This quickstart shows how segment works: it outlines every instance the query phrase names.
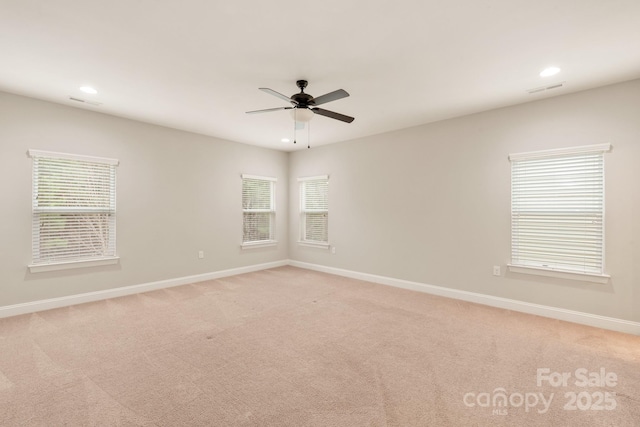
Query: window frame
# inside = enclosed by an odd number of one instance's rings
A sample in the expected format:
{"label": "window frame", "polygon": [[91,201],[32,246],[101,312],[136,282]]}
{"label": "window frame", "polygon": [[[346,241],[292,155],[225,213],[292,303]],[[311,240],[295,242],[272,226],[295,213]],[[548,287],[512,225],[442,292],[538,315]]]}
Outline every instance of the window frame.
{"label": "window frame", "polygon": [[[275,246],[278,242],[276,232],[277,231],[276,222],[276,188],[277,178],[255,175],[243,174],[241,175],[242,185],[242,191],[241,195],[242,201],[242,228],[242,241],[241,246],[243,249],[269,246]],[[269,182],[270,193],[269,197],[270,201],[270,209],[246,209],[244,205],[244,188],[245,180],[255,180]],[[249,240],[245,241],[246,230],[245,229],[245,214],[249,213],[269,213],[269,239],[263,240]]]}
{"label": "window frame", "polygon": [[[329,237],[329,206],[328,202],[329,182],[329,175],[321,175],[317,176],[304,177],[298,178],[300,202],[300,215],[299,220],[300,226],[298,243],[301,245],[328,249],[330,248]],[[326,206],[326,209],[307,209],[305,206],[306,201],[305,184],[312,181],[325,181],[327,186],[326,199],[324,202]],[[326,217],[326,226],[325,233],[327,237],[326,241],[311,240],[307,239],[306,234],[308,221],[307,220],[308,214],[317,214],[322,212]]]}
{"label": "window frame", "polygon": [[[32,160],[32,234],[32,260],[28,267],[32,273],[117,264],[119,260],[116,248],[116,169],[119,164],[118,160],[114,159],[30,149],[27,153]],[[78,166],[85,168],[89,165],[100,165],[101,169],[107,168],[109,173],[103,173],[103,178],[108,175],[108,192],[101,195],[103,199],[108,199],[108,206],[98,208],[86,205],[78,206],[40,206],[38,202],[40,195],[52,193],[41,192],[39,185],[43,172],[40,166],[42,160],[46,162],[58,162],[60,167],[65,168],[64,163],[73,162],[78,162]],[[66,215],[83,213],[88,214],[95,213],[106,214],[108,218],[105,222],[108,226],[108,243],[102,255],[81,254],[75,257],[66,255],[43,257],[41,249],[43,238],[41,230],[43,217],[51,213]],[[79,168],[68,167],[63,172],[78,173]],[[58,177],[64,177],[62,171]]]}
{"label": "window frame", "polygon": [[[606,283],[610,277],[605,271],[605,175],[604,154],[611,150],[611,144],[591,145],[513,154],[508,155],[511,165],[511,262],[507,265],[512,272],[585,281],[597,283]],[[575,220],[590,215],[601,218],[599,227],[595,227],[596,237],[589,242],[582,243],[584,250],[588,251],[587,244],[598,244],[596,251],[600,256],[593,264],[600,267],[585,267],[581,270],[568,264],[561,264],[550,255],[546,260],[536,260],[527,254],[527,243],[520,249],[521,242],[526,240],[525,232],[519,233],[520,217],[524,215],[548,216],[558,227],[557,216],[566,216]],[[602,188],[586,194],[592,198],[579,205],[572,205],[570,210],[567,206],[568,195],[575,197],[579,194],[562,192],[555,188],[550,191],[541,189],[539,193],[522,190],[522,184],[533,186],[540,185],[540,179],[528,178],[532,181],[524,182],[521,173],[516,171],[516,167],[528,166],[533,168],[536,162],[549,162],[544,166],[551,167],[554,161],[573,161],[581,155],[585,156],[580,166],[587,166],[586,157],[602,156],[595,171],[600,172],[601,181],[597,181],[593,188]],[[536,209],[530,211],[520,208],[527,199],[523,194],[529,193],[529,201],[532,197],[545,198],[548,205],[555,195],[560,203],[556,206],[549,205],[547,211]],[[563,235],[576,225],[571,223],[556,231],[540,226],[532,231],[539,233],[548,232],[556,239],[567,238]],[[568,163],[543,178],[558,177],[573,171]],[[551,252],[559,248],[550,243],[548,246],[540,246],[543,250]],[[573,253],[568,250],[560,256],[576,256],[581,250],[577,249]],[[586,181],[583,175],[582,181],[578,181],[579,190],[584,191]],[[595,204],[598,208],[594,210],[593,200],[600,202]],[[531,232],[531,224],[527,232]],[[535,243],[541,245],[545,243]]]}

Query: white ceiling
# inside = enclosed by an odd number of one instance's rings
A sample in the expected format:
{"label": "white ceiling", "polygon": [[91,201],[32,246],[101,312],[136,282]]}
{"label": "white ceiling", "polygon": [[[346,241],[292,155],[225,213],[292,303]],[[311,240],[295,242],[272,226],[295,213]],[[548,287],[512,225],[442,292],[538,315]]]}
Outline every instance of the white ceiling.
{"label": "white ceiling", "polygon": [[[0,90],[245,143],[288,151],[306,147],[307,130],[298,133],[298,144],[280,142],[282,137],[293,138],[293,122],[287,111],[248,115],[244,111],[284,106],[288,103],[257,89],[265,86],[288,96],[298,92],[294,81],[308,79],[307,93],[317,96],[342,88],[352,96],[326,104],[322,107],[357,118],[351,125],[317,115],[311,122],[311,146],[322,145],[581,90],[640,77],[640,0],[410,0],[391,2],[387,0],[345,1],[259,0],[0,0]],[[526,90],[565,81],[565,87],[531,95]],[[538,73],[550,64],[562,68],[562,73],[545,79]],[[77,88],[90,84],[100,92],[87,96]],[[68,100],[71,96],[103,104],[97,107]]]}

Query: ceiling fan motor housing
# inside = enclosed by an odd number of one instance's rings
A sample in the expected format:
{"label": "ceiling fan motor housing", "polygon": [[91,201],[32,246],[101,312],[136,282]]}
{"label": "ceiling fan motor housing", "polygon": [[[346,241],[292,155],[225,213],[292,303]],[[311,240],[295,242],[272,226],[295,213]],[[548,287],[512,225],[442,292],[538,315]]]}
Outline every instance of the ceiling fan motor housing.
{"label": "ceiling fan motor housing", "polygon": [[300,94],[295,94],[291,96],[292,102],[293,100],[296,105],[297,103],[298,108],[305,108],[311,105],[315,104],[313,96],[310,95],[305,93],[298,93]]}
{"label": "ceiling fan motor housing", "polygon": [[304,93],[304,89],[307,87],[308,83],[306,80],[297,80],[296,83],[297,87],[300,88],[301,92],[297,94],[295,94],[290,97],[294,104],[299,108],[307,108],[308,106],[315,105],[314,99],[311,95]]}

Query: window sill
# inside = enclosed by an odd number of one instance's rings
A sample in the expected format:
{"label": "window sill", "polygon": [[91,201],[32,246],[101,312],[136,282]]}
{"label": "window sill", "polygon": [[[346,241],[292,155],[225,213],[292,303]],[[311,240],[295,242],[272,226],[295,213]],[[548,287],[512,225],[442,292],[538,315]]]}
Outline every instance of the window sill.
{"label": "window sill", "polygon": [[573,280],[585,281],[595,283],[605,284],[609,281],[610,276],[605,274],[587,273],[571,272],[567,271],[550,269],[539,267],[525,266],[508,264],[509,270],[516,273],[536,275],[542,276],[559,278]]}
{"label": "window sill", "polygon": [[241,248],[244,249],[262,248],[267,247],[272,247],[277,245],[279,241],[272,240],[268,240],[270,241],[247,242],[241,244]]}
{"label": "window sill", "polygon": [[331,244],[327,243],[320,242],[304,241],[298,241],[297,243],[301,246],[312,247],[325,249],[329,249]]}
{"label": "window sill", "polygon": [[93,259],[77,261],[53,262],[49,263],[33,264],[27,265],[31,273],[36,273],[52,271],[66,270],[71,269],[92,267],[118,264],[120,257],[108,257],[110,258]]}

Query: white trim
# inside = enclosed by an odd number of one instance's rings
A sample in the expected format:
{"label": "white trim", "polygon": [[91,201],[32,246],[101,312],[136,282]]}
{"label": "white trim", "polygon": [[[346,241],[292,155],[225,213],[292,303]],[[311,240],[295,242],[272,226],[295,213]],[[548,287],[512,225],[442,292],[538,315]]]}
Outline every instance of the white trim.
{"label": "white trim", "polygon": [[260,248],[265,247],[270,247],[277,246],[278,242],[277,240],[267,240],[263,241],[259,241],[245,242],[241,244],[241,248],[244,249]]}
{"label": "white trim", "polygon": [[592,314],[537,304],[488,295],[403,280],[352,271],[331,267],[290,260],[288,265],[371,282],[425,293],[515,311],[601,328],[640,336],[640,322],[631,321]]}
{"label": "white trim", "polygon": [[214,272],[135,285],[122,287],[100,291],[67,296],[0,307],[0,318],[13,316],[79,304],[146,292],[166,288],[189,284],[263,270],[289,265],[288,260],[282,260],[268,263],[253,265]]}
{"label": "white trim", "polygon": [[561,270],[538,267],[507,264],[510,271],[515,273],[535,275],[582,281],[605,284],[609,281],[611,275],[603,274],[588,273],[565,271]]}
{"label": "white trim", "polygon": [[301,246],[312,247],[316,248],[329,249],[331,244],[327,243],[309,241],[298,241],[297,243]]}
{"label": "white trim", "polygon": [[314,180],[327,180],[329,179],[329,175],[318,175],[320,176],[301,177],[297,178],[297,181],[300,182]]}
{"label": "white trim", "polygon": [[277,182],[277,178],[273,177],[268,177],[255,175],[245,174],[241,174],[241,178],[244,179],[252,179],[265,180],[270,181]]}
{"label": "white trim", "polygon": [[[241,244],[241,249],[258,246],[273,246],[277,244],[276,235],[276,188],[277,178],[259,176],[255,175],[241,174],[242,186],[242,204],[243,226],[242,237],[243,241]],[[251,180],[269,182],[270,209],[256,209],[250,208],[248,209],[244,207],[245,199],[245,180]],[[245,213],[269,213],[269,240],[256,240],[244,241],[245,235]]]}
{"label": "white trim", "polygon": [[189,284],[289,265],[300,268],[322,272],[425,293],[455,299],[536,315],[640,336],[640,322],[636,322],[559,308],[530,303],[471,292],[363,273],[291,260],[283,260],[273,262],[236,268],[209,273],[99,291],[0,307],[0,318],[13,316],[107,299],[177,286]]}
{"label": "white trim", "polygon": [[53,152],[39,150],[29,149],[26,154],[31,158],[38,157],[72,160],[85,161],[85,162],[98,163],[113,165],[118,166],[119,164],[119,160],[115,159],[98,157],[74,154]]}
{"label": "white trim", "polygon": [[31,273],[36,273],[71,269],[92,267],[118,264],[120,258],[116,256],[117,257],[110,257],[98,259],[79,260],[59,262],[55,262],[36,264],[29,264],[28,267]]}
{"label": "white trim", "polygon": [[508,155],[509,161],[515,161],[556,156],[562,155],[591,153],[602,152],[608,152],[612,148],[610,143],[603,143],[605,144],[600,144],[585,146],[570,147],[537,151],[518,153],[513,153]]}

